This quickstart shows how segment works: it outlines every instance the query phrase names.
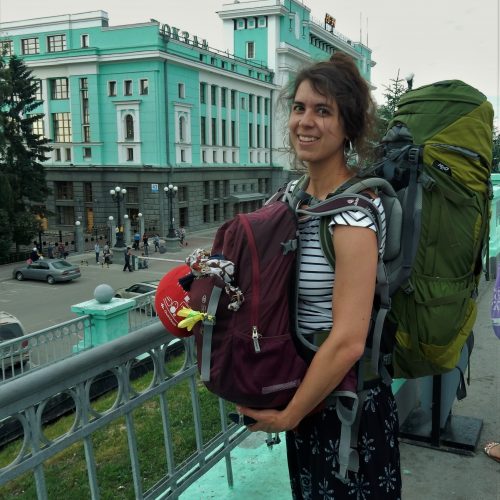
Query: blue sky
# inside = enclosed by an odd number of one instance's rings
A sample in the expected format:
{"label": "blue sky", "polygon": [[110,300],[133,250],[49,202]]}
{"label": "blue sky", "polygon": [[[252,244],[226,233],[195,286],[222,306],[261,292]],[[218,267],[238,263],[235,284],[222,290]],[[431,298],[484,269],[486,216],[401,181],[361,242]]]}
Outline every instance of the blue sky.
{"label": "blue sky", "polygon": [[[418,86],[445,79],[460,79],[474,86],[488,96],[498,115],[500,105],[498,101],[499,87],[499,0],[481,0],[475,3],[468,0],[353,0],[309,0],[304,2],[311,10],[314,17],[321,20],[327,12],[336,18],[338,31],[356,41],[361,40],[373,50],[373,58],[378,64],[373,68],[372,83],[378,87],[374,94],[378,102],[382,102],[383,89],[399,72],[401,78],[411,72],[415,73],[414,85]],[[104,10],[109,13],[111,25],[148,21],[151,17],[176,26],[207,39],[210,45],[223,50],[227,48],[222,37],[221,22],[216,13],[223,3],[232,3],[233,0],[142,0],[138,2],[130,0],[87,0],[80,2],[69,0],[0,0],[0,21],[6,21],[93,10]]]}

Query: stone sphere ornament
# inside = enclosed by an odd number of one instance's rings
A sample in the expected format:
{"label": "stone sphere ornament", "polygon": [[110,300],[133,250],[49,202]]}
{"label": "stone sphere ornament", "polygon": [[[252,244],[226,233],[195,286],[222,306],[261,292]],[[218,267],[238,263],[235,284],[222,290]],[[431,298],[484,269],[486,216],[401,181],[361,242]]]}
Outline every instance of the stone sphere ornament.
{"label": "stone sphere ornament", "polygon": [[94,298],[100,303],[109,303],[113,297],[115,293],[114,289],[110,285],[106,284],[101,284],[96,287],[94,291]]}

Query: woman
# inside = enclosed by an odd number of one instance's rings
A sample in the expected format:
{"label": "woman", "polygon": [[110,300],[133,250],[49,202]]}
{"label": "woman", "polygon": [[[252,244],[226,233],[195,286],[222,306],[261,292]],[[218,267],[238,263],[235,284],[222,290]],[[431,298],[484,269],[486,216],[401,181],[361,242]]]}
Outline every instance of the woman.
{"label": "woman", "polygon": [[[282,411],[239,408],[240,412],[258,421],[249,427],[252,431],[276,432],[286,430],[288,461],[293,498],[350,498],[397,499],[401,497],[401,484],[397,432],[398,426],[396,406],[390,387],[379,381],[369,392],[362,409],[358,437],[359,469],[357,473],[349,472],[347,479],[340,480],[335,474],[339,470],[338,451],[341,425],[334,407],[322,403],[351,371],[363,353],[368,331],[374,296],[378,255],[383,253],[385,238],[385,226],[378,249],[377,228],[361,212],[354,210],[333,217],[329,225],[336,257],[335,271],[331,270],[321,250],[319,239],[319,219],[303,217],[299,222],[301,245],[298,320],[303,333],[327,331],[328,335],[314,356],[302,383],[288,406]],[[323,199],[355,174],[355,169],[348,165],[349,152],[354,144],[358,152],[364,152],[371,126],[374,108],[367,85],[350,57],[336,53],[329,62],[318,63],[297,74],[291,94],[292,105],[289,120],[290,141],[297,159],[307,167],[309,182],[305,191],[311,197],[306,201],[310,205]],[[384,208],[375,193],[369,193],[382,216]]]}

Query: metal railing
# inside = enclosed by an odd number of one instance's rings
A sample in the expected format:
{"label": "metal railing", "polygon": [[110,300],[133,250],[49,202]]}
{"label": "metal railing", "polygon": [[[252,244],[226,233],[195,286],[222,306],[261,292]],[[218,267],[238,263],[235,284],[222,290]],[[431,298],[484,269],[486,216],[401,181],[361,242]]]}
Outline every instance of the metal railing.
{"label": "metal railing", "polygon": [[[127,438],[135,499],[176,498],[189,486],[221,459],[225,457],[228,485],[232,485],[230,451],[248,435],[247,428],[227,425],[225,403],[219,399],[220,431],[208,441],[203,438],[193,338],[182,340],[185,352],[184,365],[174,374],[169,373],[165,360],[169,343],[176,339],[165,331],[159,321],[137,331],[137,335],[127,335],[51,365],[3,385],[0,395],[0,426],[7,419],[16,419],[22,427],[24,435],[17,456],[0,470],[0,487],[27,472],[31,473],[38,499],[48,499],[46,471],[58,453],[76,443],[83,443],[90,495],[94,499],[100,498],[100,489],[97,477],[97,466],[94,449],[93,435],[119,419],[123,422],[122,428]],[[157,471],[160,477],[155,477],[155,484],[146,489],[141,471],[145,465],[143,456],[138,452],[137,425],[134,414],[139,408],[150,407],[153,399],[159,403],[163,433],[155,441],[155,452],[164,456],[166,464],[165,472]],[[183,428],[192,422],[196,445],[194,453],[181,463],[176,463],[171,415],[167,397],[170,390],[182,383],[187,383],[192,401],[192,415],[184,415]],[[44,408],[63,392],[73,399],[75,420],[71,428],[58,438],[50,439],[44,434],[43,419]],[[98,412],[91,404],[90,397],[92,382],[105,372],[112,372],[116,378],[118,388],[115,402],[109,409]],[[148,355],[152,362],[153,376],[149,387],[139,392],[131,381],[131,370],[138,357]]]}
{"label": "metal railing", "polygon": [[85,333],[87,329],[87,341],[92,338],[93,326],[90,315],[81,317],[14,339],[0,343],[0,385],[7,381],[24,375],[29,371],[48,365],[56,361],[63,359],[90,347],[90,343],[84,344]]}

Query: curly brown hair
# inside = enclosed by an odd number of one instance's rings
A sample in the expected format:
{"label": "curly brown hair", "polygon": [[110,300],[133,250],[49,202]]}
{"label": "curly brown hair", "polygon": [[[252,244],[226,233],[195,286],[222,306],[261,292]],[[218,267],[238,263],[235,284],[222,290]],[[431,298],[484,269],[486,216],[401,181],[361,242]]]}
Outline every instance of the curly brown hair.
{"label": "curly brown hair", "polygon": [[370,140],[374,134],[375,112],[375,106],[368,83],[361,75],[355,63],[351,57],[338,51],[329,60],[315,63],[301,70],[294,79],[287,93],[287,100],[292,102],[300,84],[305,81],[309,81],[316,92],[328,98],[334,99],[337,103],[347,137],[353,145],[361,159],[368,158],[370,150]]}

